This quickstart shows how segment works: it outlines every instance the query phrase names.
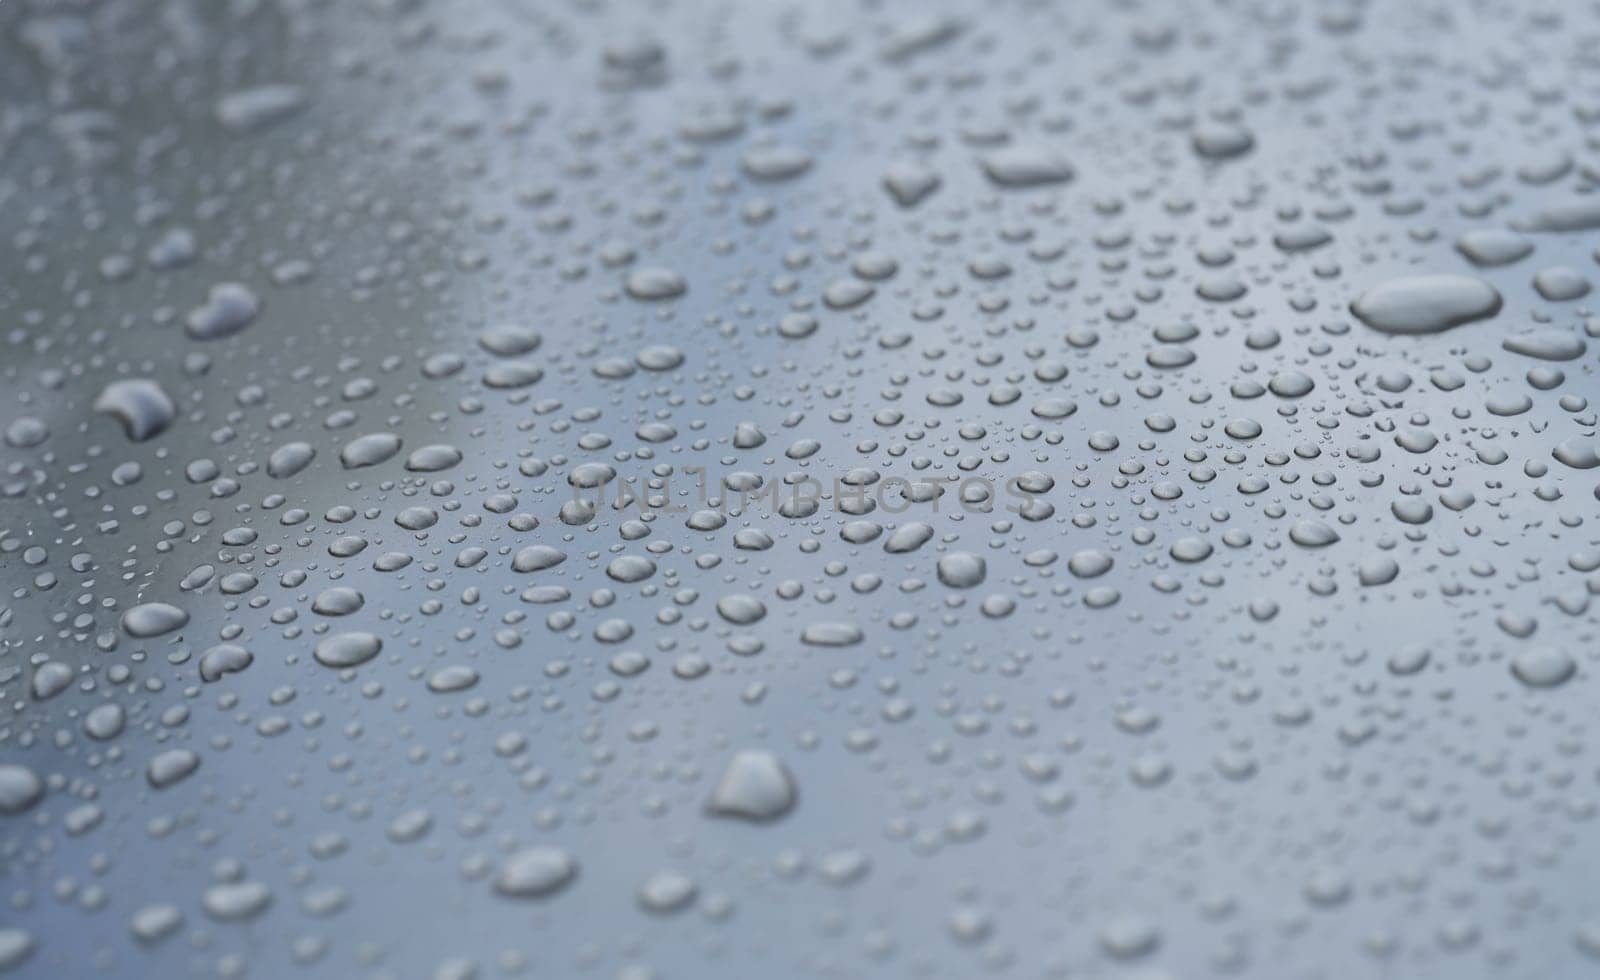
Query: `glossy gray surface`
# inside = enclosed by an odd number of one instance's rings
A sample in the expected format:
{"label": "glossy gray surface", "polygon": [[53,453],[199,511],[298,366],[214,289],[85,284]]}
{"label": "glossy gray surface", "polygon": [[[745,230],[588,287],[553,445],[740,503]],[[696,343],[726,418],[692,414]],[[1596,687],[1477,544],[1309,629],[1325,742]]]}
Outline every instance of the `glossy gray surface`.
{"label": "glossy gray surface", "polygon": [[26,977],[944,977],[1581,978],[1600,969],[1594,670],[1600,551],[1592,301],[1600,227],[1600,21],[1581,3],[495,3],[467,0],[0,1],[0,492],[0,577],[0,971]]}

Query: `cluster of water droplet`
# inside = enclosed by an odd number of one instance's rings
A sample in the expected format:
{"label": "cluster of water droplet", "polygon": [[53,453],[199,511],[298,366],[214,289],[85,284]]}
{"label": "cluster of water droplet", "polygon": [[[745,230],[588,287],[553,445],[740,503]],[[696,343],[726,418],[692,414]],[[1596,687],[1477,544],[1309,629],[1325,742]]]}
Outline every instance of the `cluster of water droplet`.
{"label": "cluster of water droplet", "polygon": [[13,3],[0,5],[0,223],[10,260],[0,278],[0,574],[0,875],[0,971],[33,976],[1105,976],[1579,976],[1600,964],[1592,596],[1600,592],[1593,280],[1600,223],[1591,11],[1569,4],[1462,9],[1376,4],[1025,4],[942,13],[913,4],[490,5],[448,0],[305,4]]}

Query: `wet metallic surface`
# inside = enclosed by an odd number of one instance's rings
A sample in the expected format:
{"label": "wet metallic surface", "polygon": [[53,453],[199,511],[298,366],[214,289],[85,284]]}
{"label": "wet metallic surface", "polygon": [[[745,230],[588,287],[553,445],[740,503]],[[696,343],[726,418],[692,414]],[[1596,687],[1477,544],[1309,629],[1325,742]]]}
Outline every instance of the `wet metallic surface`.
{"label": "wet metallic surface", "polygon": [[1600,227],[1594,11],[1579,4],[500,4],[464,0],[0,3],[0,577],[0,881],[4,976],[497,977],[1582,977],[1600,967],[1594,672],[1599,557],[1592,301]]}

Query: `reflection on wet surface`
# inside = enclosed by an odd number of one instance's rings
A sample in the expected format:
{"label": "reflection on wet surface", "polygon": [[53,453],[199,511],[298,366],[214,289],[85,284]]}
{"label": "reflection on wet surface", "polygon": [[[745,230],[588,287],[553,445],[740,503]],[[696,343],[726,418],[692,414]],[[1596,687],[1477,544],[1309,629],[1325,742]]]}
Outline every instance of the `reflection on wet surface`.
{"label": "reflection on wet surface", "polygon": [[1594,11],[1575,3],[1440,6],[1360,3],[815,4],[0,0],[0,399],[0,875],[0,972],[27,977],[1408,977],[1579,977],[1600,966],[1593,595],[1600,590],[1593,283],[1600,222]]}

